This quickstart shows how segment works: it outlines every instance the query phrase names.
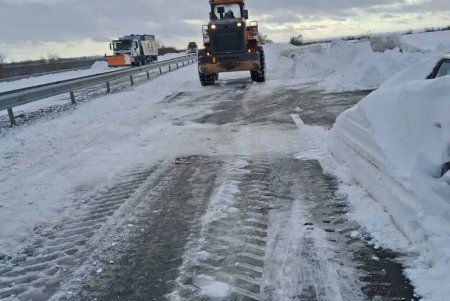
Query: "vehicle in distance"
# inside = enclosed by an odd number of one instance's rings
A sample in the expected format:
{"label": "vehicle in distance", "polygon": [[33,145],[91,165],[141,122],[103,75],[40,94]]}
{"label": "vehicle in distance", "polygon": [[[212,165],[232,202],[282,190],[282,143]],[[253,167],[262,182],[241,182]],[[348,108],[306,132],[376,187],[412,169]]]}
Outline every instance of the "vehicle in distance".
{"label": "vehicle in distance", "polygon": [[189,42],[188,47],[187,45],[186,53],[188,54],[197,53],[198,49],[197,43],[195,42]]}
{"label": "vehicle in distance", "polygon": [[107,56],[106,58],[109,67],[134,66],[140,66],[148,64],[158,59],[158,46],[154,35],[149,35],[145,34],[141,35],[132,34],[127,36],[122,37],[117,40],[113,40],[110,44],[110,48],[113,52],[113,56]]}
{"label": "vehicle in distance", "polygon": [[252,80],[256,82],[265,82],[265,60],[264,51],[259,41],[258,34],[258,23],[254,21],[247,25],[248,15],[248,10],[245,9],[245,0],[209,0],[211,8],[209,25],[204,25],[202,29],[203,35],[204,49],[199,50],[198,68],[200,81],[203,86],[213,85],[218,78],[218,74],[223,72],[250,71]]}

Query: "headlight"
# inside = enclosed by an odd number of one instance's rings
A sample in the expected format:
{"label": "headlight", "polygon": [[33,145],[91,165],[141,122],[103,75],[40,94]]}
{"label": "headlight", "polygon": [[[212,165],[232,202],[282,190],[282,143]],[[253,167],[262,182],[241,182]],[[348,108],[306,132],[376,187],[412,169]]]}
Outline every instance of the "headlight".
{"label": "headlight", "polygon": [[215,24],[212,24],[211,27],[212,30],[215,30],[217,28]]}
{"label": "headlight", "polygon": [[237,24],[237,27],[241,27],[242,25],[241,21],[240,23],[239,21]]}

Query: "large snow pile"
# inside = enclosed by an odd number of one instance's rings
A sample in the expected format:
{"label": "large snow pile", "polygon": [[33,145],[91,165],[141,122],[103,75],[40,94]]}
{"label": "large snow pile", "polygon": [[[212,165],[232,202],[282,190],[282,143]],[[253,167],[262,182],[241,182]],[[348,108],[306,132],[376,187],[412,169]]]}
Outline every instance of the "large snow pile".
{"label": "large snow pile", "polygon": [[403,50],[403,45],[401,37],[399,34],[392,34],[390,35],[374,35],[370,37],[370,41],[371,49],[375,52],[384,52],[387,50],[395,50],[396,48],[400,50]]}
{"label": "large snow pile", "polygon": [[105,61],[96,61],[90,68],[90,70],[95,71],[100,71],[98,72],[107,71],[109,70],[108,63]]}
{"label": "large snow pile", "polygon": [[[339,40],[326,44],[316,44],[298,47],[287,44],[277,44],[266,46],[269,78],[283,78],[287,83],[292,84],[305,81],[316,82],[318,88],[331,92],[373,89],[378,88],[379,85],[405,68],[429,56],[450,48],[450,41],[443,45],[443,41],[449,41],[450,31],[443,34],[440,39],[433,40],[434,32],[427,35],[433,41],[425,43],[426,47],[420,49],[420,43],[413,39],[424,40],[426,37],[410,35],[405,42],[404,36],[391,39],[378,39],[378,47],[383,47],[384,52],[374,52],[370,41],[343,41]],[[398,49],[384,43],[398,44],[402,51]]]}
{"label": "large snow pile", "polygon": [[354,107],[340,115],[331,133],[331,142],[330,149],[337,159],[345,163],[354,177],[385,207],[398,227],[411,243],[413,252],[419,253],[419,268],[408,269],[411,278],[421,283],[418,289],[426,300],[446,300],[450,292],[447,281],[450,268],[450,183],[441,174],[442,165],[450,160],[450,80],[449,76],[431,80],[425,80],[439,59],[435,55],[407,69],[388,81]]}

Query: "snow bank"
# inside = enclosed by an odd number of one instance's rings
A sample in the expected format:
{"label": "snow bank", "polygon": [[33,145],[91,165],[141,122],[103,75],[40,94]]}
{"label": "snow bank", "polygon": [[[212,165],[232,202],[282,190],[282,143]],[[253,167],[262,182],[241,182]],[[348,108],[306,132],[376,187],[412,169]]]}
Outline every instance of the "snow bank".
{"label": "snow bank", "polygon": [[439,57],[431,57],[404,71],[388,81],[354,107],[340,115],[331,133],[330,150],[336,158],[346,164],[352,174],[369,192],[378,201],[383,204],[402,233],[408,238],[412,245],[411,251],[420,254],[418,268],[408,270],[409,275],[418,286],[418,290],[426,300],[445,300],[450,293],[448,286],[450,265],[450,183],[441,174],[442,165],[450,160],[450,77],[444,77],[433,80],[424,80],[431,71]]}
{"label": "snow bank", "polygon": [[[378,88],[380,84],[407,67],[436,53],[440,53],[447,48],[450,52],[450,42],[442,45],[443,41],[450,41],[450,31],[439,35],[439,39],[435,39],[434,33],[428,33],[429,42],[425,42],[426,37],[411,35],[404,40],[405,36],[397,37],[391,44],[398,47],[389,47],[385,43],[380,45],[387,49],[383,52],[373,52],[370,41],[343,41],[339,40],[326,44],[316,44],[299,47],[286,44],[276,44],[266,46],[268,65],[268,78],[283,78],[288,84],[302,83],[306,81],[316,82],[318,88],[331,92],[335,92],[372,89]],[[426,46],[420,48],[420,42],[415,41],[415,39],[423,42]],[[398,48],[404,51],[400,52]]]}
{"label": "snow bank", "polygon": [[160,61],[174,59],[184,56],[189,55],[184,52],[181,52],[177,53],[170,53],[163,55],[159,56],[159,59]]}
{"label": "snow bank", "polygon": [[97,61],[91,66],[90,70],[95,71],[105,71],[109,70],[108,63],[105,61]]}
{"label": "snow bank", "polygon": [[374,35],[370,37],[370,43],[372,51],[377,52],[384,52],[387,50],[395,50],[396,48],[400,50],[403,50],[403,45],[402,41],[401,36],[400,34],[394,34],[390,35]]}
{"label": "snow bank", "polygon": [[88,69],[72,71],[68,71],[59,73],[35,76],[8,82],[0,82],[0,92],[8,91],[33,86],[59,81],[66,80],[79,77],[92,75],[111,71],[111,68],[108,68],[107,63],[103,61],[97,61]]}

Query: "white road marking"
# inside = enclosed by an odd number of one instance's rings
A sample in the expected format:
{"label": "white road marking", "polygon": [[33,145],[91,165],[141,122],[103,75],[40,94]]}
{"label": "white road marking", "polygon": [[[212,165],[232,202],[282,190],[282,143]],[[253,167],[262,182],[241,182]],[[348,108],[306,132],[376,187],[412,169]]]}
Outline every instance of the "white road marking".
{"label": "white road marking", "polygon": [[300,128],[304,126],[305,124],[298,114],[291,114],[291,116],[296,125]]}

